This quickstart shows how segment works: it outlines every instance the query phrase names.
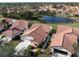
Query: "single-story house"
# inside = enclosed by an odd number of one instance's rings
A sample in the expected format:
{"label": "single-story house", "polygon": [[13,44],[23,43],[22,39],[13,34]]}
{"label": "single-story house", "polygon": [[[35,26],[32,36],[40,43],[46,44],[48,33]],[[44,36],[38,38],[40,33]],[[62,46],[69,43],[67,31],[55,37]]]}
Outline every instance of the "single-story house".
{"label": "single-story house", "polygon": [[5,36],[10,37],[8,38],[12,38],[16,37],[16,36],[21,34],[22,32],[22,31],[16,28],[12,29],[9,29],[3,32],[2,34]]}
{"label": "single-story house", "polygon": [[[13,24],[13,21],[17,21],[11,18],[4,18],[1,20],[1,23],[0,23],[0,31],[5,30],[7,29],[7,27],[10,27],[10,25],[12,25]],[[7,25],[8,25],[8,26]],[[6,27],[7,26],[7,27]]]}
{"label": "single-story house", "polygon": [[18,20],[13,24],[12,25],[10,28],[11,29],[15,28],[15,27],[20,30],[24,32],[25,31],[29,28],[28,27],[29,21],[23,20]]}
{"label": "single-story house", "polygon": [[77,44],[78,40],[78,35],[77,37],[78,33],[77,36],[75,30],[76,31],[75,29],[77,28],[73,28],[69,26],[62,25],[58,25],[56,35],[55,33],[54,37],[52,36],[50,45],[51,49],[52,52],[54,56],[70,56],[75,53],[74,46],[72,45]]}
{"label": "single-story house", "polygon": [[[46,24],[39,24],[37,23],[36,25],[36,23],[32,25],[30,29],[25,32],[21,35],[21,39],[24,40],[28,40],[26,39],[28,36],[34,38],[34,40],[32,40],[32,43],[36,44],[34,45],[39,45],[43,42],[45,41],[45,40],[48,36],[52,28],[50,28],[52,27]],[[46,25],[47,25],[47,26],[46,27]]]}
{"label": "single-story house", "polygon": [[72,27],[64,25],[59,25],[58,24],[56,33],[60,33],[67,30],[68,29],[72,29],[69,31],[73,31],[71,32],[73,33],[78,36],[77,37],[78,41],[79,39],[79,28]]}
{"label": "single-story house", "polygon": [[10,37],[8,38],[13,38],[19,35],[24,32],[24,31],[28,29],[28,21],[22,20],[18,20],[10,27],[11,28],[7,30],[2,33],[4,35]]}
{"label": "single-story house", "polygon": [[[49,26],[46,27],[45,23],[44,25],[39,24],[37,25],[33,24],[30,29],[29,29],[22,34],[21,37],[22,42],[21,42],[16,46],[14,50],[15,50],[14,56],[15,55],[19,54],[18,53],[23,55],[22,51],[23,52],[26,48],[27,49],[29,45],[34,46],[32,47],[37,47],[39,45],[43,42],[45,41],[45,40],[48,36],[51,30],[51,27],[50,29],[51,26],[47,27]],[[45,27],[45,28],[44,29],[44,27]],[[48,29],[48,30],[47,31],[47,29]]]}

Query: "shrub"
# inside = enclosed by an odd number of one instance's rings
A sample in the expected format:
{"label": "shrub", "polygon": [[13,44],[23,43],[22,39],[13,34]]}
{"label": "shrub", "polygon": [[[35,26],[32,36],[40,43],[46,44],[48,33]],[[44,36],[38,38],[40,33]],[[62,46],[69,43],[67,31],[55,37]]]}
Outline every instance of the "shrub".
{"label": "shrub", "polygon": [[11,57],[15,55],[13,55],[14,53],[14,49],[16,45],[16,42],[13,41],[11,42],[10,43],[3,46],[0,46],[0,57],[6,57],[10,56]]}

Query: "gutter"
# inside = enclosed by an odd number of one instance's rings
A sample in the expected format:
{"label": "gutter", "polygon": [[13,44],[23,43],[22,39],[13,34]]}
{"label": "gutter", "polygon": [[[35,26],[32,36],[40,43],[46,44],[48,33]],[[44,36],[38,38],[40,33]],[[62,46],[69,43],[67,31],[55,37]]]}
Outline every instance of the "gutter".
{"label": "gutter", "polygon": [[42,49],[45,49],[48,43],[51,38],[51,36],[48,36],[43,45]]}

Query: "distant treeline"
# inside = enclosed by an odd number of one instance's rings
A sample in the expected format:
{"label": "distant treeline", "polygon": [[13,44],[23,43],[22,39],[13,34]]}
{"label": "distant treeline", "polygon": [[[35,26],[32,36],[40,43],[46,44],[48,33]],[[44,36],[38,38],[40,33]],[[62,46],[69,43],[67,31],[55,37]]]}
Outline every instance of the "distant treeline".
{"label": "distant treeline", "polygon": [[72,5],[79,5],[79,3],[77,2],[58,2],[60,3],[55,2],[51,2],[45,3],[47,2],[37,3],[21,3],[17,2],[19,3],[0,3],[0,7],[5,6],[5,7],[9,6],[7,7],[17,6],[21,6],[22,4],[22,6],[26,5],[33,6],[38,6],[46,4],[47,5],[52,4],[56,5],[54,4],[59,4]]}

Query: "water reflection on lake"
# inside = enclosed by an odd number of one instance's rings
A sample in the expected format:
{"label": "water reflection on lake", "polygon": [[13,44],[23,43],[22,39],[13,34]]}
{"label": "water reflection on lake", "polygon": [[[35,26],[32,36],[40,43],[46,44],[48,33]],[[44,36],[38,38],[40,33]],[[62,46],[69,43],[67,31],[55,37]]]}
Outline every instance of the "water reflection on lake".
{"label": "water reflection on lake", "polygon": [[42,19],[44,22],[51,22],[54,23],[52,22],[57,23],[69,22],[73,22],[73,19],[61,17],[55,16],[43,16]]}

